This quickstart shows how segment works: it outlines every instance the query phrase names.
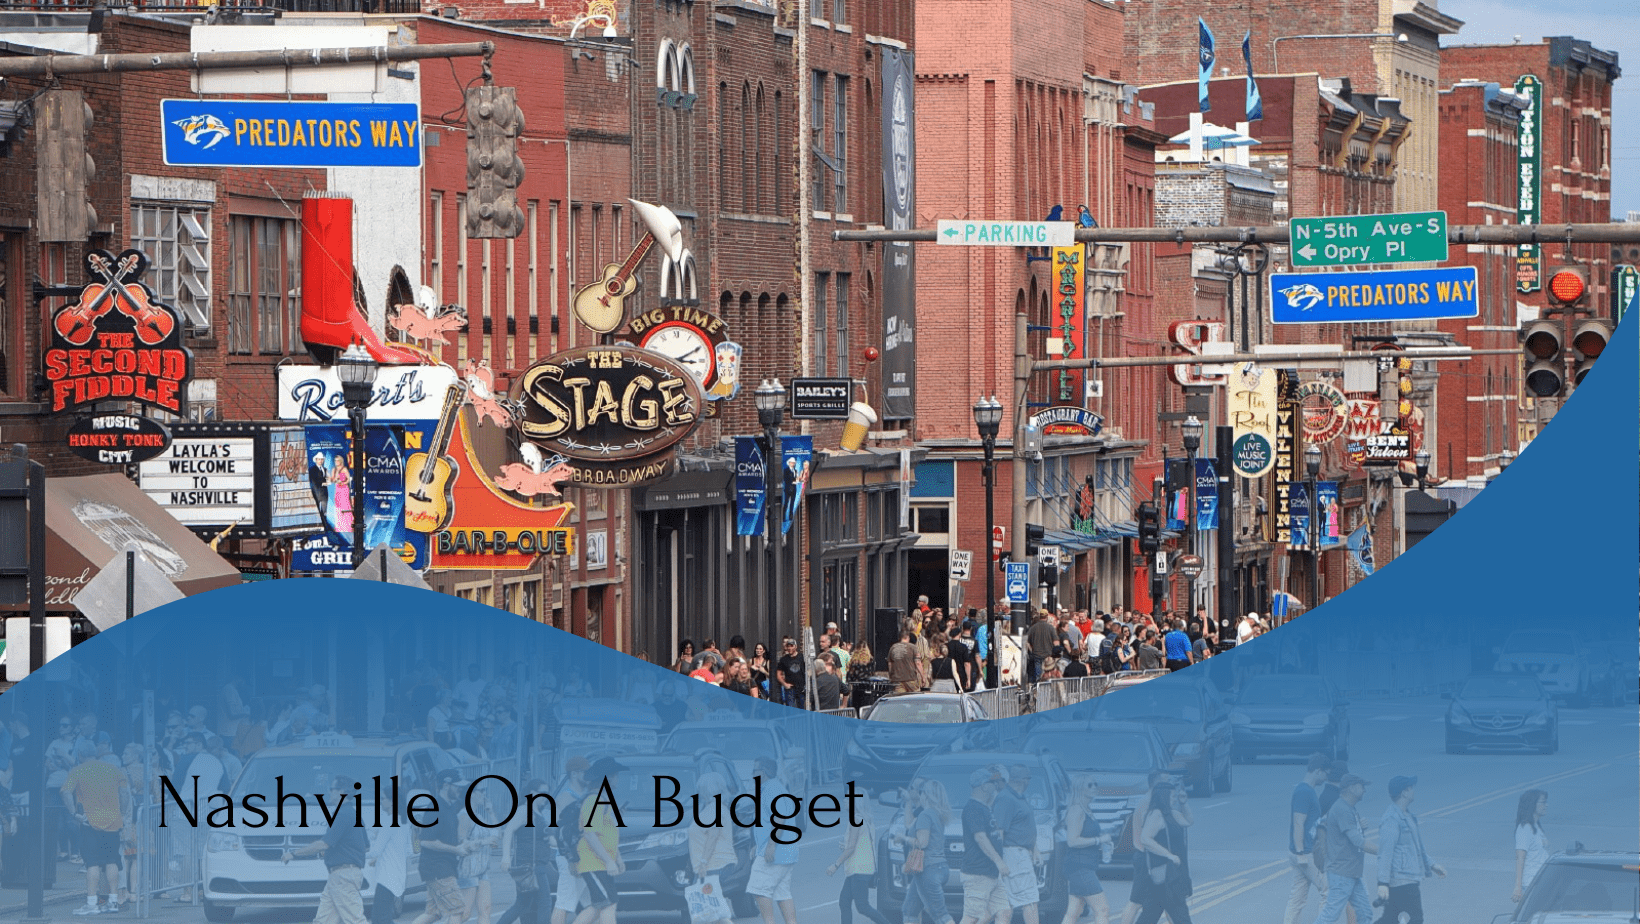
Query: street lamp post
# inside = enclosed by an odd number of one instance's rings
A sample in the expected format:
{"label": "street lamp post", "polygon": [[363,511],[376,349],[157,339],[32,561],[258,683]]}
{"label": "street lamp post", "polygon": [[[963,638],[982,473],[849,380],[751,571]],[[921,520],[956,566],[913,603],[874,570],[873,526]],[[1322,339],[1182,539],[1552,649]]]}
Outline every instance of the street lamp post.
{"label": "street lamp post", "polygon": [[352,538],[351,563],[356,571],[365,556],[365,516],[364,489],[366,458],[365,440],[366,412],[373,396],[378,365],[366,348],[356,342],[338,357],[336,367],[342,390],[345,405],[349,413],[350,451]]}
{"label": "street lamp post", "polygon": [[[1002,405],[995,396],[980,398],[973,406],[974,419],[982,442],[984,453],[984,476],[986,511],[986,526],[985,541],[989,542],[994,530],[994,494],[995,448],[1002,416]],[[994,686],[998,662],[995,612],[997,600],[995,593],[995,576],[998,563],[988,559],[986,573],[986,608],[988,656],[987,661],[987,687]]]}
{"label": "street lamp post", "polygon": [[1427,451],[1421,450],[1414,455],[1418,488],[1421,492],[1427,490],[1427,478],[1431,457]]}
{"label": "street lamp post", "polygon": [[779,430],[783,421],[786,399],[785,387],[777,379],[764,381],[754,390],[754,401],[764,434],[766,514],[766,546],[769,558],[768,645],[770,651],[778,650],[780,645],[781,561],[779,550],[779,521],[782,515],[782,478],[778,468],[779,452]]}
{"label": "street lamp post", "polygon": [[1309,502],[1309,515],[1308,542],[1310,554],[1310,604],[1312,608],[1319,606],[1319,543],[1316,495],[1317,491],[1317,479],[1321,469],[1322,453],[1319,446],[1312,444],[1305,449],[1305,462],[1308,479]]}
{"label": "street lamp post", "polygon": [[[1186,514],[1187,552],[1195,556],[1196,523],[1195,519],[1196,497],[1196,480],[1195,459],[1200,448],[1204,424],[1192,414],[1182,424],[1182,437],[1187,456],[1188,479],[1187,484],[1187,493],[1188,505]],[[1195,604],[1195,577],[1187,577],[1187,582],[1189,599],[1186,611]]]}

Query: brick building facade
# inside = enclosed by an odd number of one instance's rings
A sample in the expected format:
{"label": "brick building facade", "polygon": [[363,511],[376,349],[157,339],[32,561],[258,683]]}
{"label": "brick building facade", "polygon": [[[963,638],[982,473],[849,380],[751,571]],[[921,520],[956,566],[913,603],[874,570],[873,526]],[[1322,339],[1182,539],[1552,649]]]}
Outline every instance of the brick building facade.
{"label": "brick building facade", "polygon": [[[1537,76],[1542,83],[1537,222],[1545,225],[1611,221],[1612,119],[1613,82],[1621,76],[1617,53],[1601,50],[1586,40],[1553,36],[1532,44],[1450,46],[1443,50],[1446,74],[1455,81],[1487,81],[1512,89],[1523,75]],[[1569,262],[1588,267],[1591,287],[1588,304],[1595,317],[1609,317],[1610,277],[1613,261],[1610,245],[1597,243],[1543,245],[1539,272],[1545,279],[1550,266]],[[1524,397],[1520,403],[1519,440],[1528,443],[1557,409],[1560,399]],[[1543,291],[1521,292],[1517,287],[1513,297],[1529,320],[1541,316],[1547,300]],[[1568,319],[1567,344],[1577,318]],[[1575,354],[1568,348],[1565,358],[1569,369]]]}
{"label": "brick building facade", "polygon": [[[1440,204],[1451,224],[1476,225],[1513,224],[1519,199],[1516,165],[1520,119],[1529,101],[1496,83],[1460,82],[1442,91],[1440,110],[1441,149],[1450,162],[1466,164],[1469,169],[1443,173]],[[1445,479],[1480,481],[1499,470],[1518,448],[1516,421],[1521,379],[1520,358],[1512,355],[1492,355],[1444,365],[1437,387],[1438,427],[1427,435],[1429,450]],[[1516,345],[1519,326],[1515,305],[1514,248],[1507,245],[1452,245],[1449,264],[1477,267],[1481,313],[1478,318],[1443,320],[1438,325],[1458,343],[1476,349],[1508,349]]]}
{"label": "brick building facade", "polygon": [[[1045,4],[1003,3],[976,6],[953,18],[940,3],[918,4],[918,130],[928,142],[917,153],[922,184],[918,225],[927,226],[940,218],[1035,220],[1058,208],[1066,220],[1076,220],[1082,205],[1101,226],[1149,225],[1154,205],[1154,148],[1161,139],[1126,83],[1119,39],[1123,8],[1117,4],[1057,1]],[[971,406],[981,396],[996,395],[1011,404],[1014,317],[1023,313],[1033,328],[1027,339],[1032,357],[1049,357],[1049,338],[1063,338],[1060,300],[1051,262],[1025,251],[990,247],[952,248],[920,246],[921,355],[926,377],[938,369],[940,387],[918,397],[918,436],[931,453],[919,471],[914,505],[919,519],[943,524],[939,530],[923,529],[913,561],[912,589],[940,602],[957,591],[945,568],[948,549],[974,550],[977,568],[964,594],[967,607],[981,606],[986,551],[982,466]],[[1082,406],[1106,418],[1098,436],[1048,436],[1042,460],[1028,465],[1024,522],[1010,522],[1010,468],[1000,464],[995,489],[998,525],[1017,531],[1027,523],[1042,525],[1070,562],[1060,578],[1056,599],[1064,606],[1103,608],[1133,602],[1131,562],[1120,533],[1131,525],[1137,457],[1155,433],[1150,417],[1157,394],[1149,376],[1129,371],[1037,376],[1027,389],[1027,413],[1049,406]],[[1078,356],[1130,356],[1153,352],[1144,334],[1156,289],[1152,245],[1089,247],[1082,314],[1071,337]],[[1071,529],[1077,504],[1093,507],[1084,532]],[[1020,409],[1006,408],[1001,428],[1005,448]],[[1050,22],[1058,43],[1034,39]]]}

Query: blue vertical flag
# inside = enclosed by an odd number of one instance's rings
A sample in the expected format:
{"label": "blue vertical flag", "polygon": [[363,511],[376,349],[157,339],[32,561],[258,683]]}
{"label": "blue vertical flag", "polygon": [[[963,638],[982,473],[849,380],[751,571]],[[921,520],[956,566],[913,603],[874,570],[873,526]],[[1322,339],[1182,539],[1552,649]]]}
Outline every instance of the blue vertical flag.
{"label": "blue vertical flag", "polygon": [[1246,67],[1246,118],[1248,122],[1262,120],[1262,101],[1257,84],[1254,78],[1250,44],[1251,34],[1249,30],[1244,36],[1242,51]]}
{"label": "blue vertical flag", "polygon": [[1307,484],[1300,482],[1291,484],[1289,488],[1290,538],[1288,545],[1289,549],[1308,549],[1310,545],[1311,515],[1311,505]]}
{"label": "blue vertical flag", "polygon": [[1317,482],[1313,516],[1320,547],[1338,546],[1341,542],[1340,527],[1341,513],[1338,486],[1338,482]]}
{"label": "blue vertical flag", "polygon": [[736,440],[735,494],[736,518],[736,536],[754,536],[763,533],[765,525],[766,490],[764,457],[756,437],[739,435]]}
{"label": "blue vertical flag", "polygon": [[1196,525],[1199,530],[1213,530],[1218,528],[1218,502],[1217,477],[1215,459],[1195,459],[1196,497]]}
{"label": "blue vertical flag", "polygon": [[1209,112],[1210,108],[1208,88],[1215,64],[1214,37],[1204,20],[1198,17],[1199,33],[1199,51],[1200,65],[1198,87],[1199,107],[1201,112]]}
{"label": "blue vertical flag", "polygon": [[789,533],[796,514],[801,508],[812,469],[812,437],[806,435],[781,437],[782,447],[782,466],[784,513],[781,532],[783,536]]}

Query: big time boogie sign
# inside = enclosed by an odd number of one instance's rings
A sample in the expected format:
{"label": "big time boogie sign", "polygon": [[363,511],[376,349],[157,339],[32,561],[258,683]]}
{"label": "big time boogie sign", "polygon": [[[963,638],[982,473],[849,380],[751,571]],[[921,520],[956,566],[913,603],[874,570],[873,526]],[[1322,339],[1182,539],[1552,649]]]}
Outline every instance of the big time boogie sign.
{"label": "big time boogie sign", "polygon": [[93,250],[85,258],[88,282],[75,302],[54,312],[48,333],[49,343],[44,355],[44,375],[50,390],[51,412],[58,413],[112,399],[129,400],[174,413],[182,412],[186,383],[192,376],[193,356],[183,345],[184,327],[175,309],[157,302],[148,287],[139,281],[149,266],[148,258],[138,250],[126,250],[117,258],[104,250]]}
{"label": "big time boogie sign", "polygon": [[673,447],[693,430],[702,417],[704,396],[698,379],[678,361],[651,350],[617,346],[590,346],[558,353],[531,366],[519,379],[513,396],[523,409],[518,425],[524,438],[571,461],[574,484],[595,487],[630,487],[662,479],[673,472]]}

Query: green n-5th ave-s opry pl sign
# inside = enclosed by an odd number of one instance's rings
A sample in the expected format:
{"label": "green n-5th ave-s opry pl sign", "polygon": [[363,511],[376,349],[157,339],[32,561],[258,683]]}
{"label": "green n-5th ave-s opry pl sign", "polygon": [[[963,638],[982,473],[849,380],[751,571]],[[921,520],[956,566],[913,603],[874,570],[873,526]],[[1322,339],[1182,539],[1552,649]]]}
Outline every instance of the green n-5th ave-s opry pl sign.
{"label": "green n-5th ave-s opry pl sign", "polygon": [[1412,213],[1341,216],[1321,218],[1294,218],[1290,220],[1292,264],[1295,268],[1414,262],[1440,262],[1448,259],[1447,224],[1445,211]]}

